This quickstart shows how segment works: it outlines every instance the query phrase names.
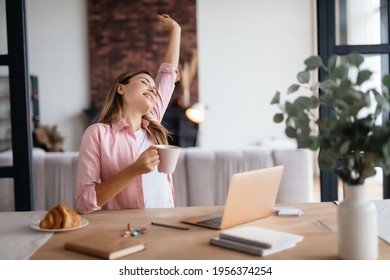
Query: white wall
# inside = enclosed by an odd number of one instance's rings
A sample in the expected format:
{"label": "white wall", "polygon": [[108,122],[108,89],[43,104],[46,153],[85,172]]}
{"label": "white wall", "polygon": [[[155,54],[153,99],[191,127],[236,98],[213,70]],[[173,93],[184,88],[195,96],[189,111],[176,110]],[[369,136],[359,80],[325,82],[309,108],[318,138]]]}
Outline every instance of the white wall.
{"label": "white wall", "polygon": [[[197,0],[199,63],[199,89],[200,101],[208,106],[207,117],[201,128],[200,145],[207,147],[229,147],[251,145],[257,142],[274,138],[285,138],[282,125],[275,125],[271,120],[276,109],[269,104],[276,90],[284,90],[294,81],[296,73],[303,68],[303,60],[313,53],[312,0]],[[60,131],[66,137],[64,145],[66,150],[78,150],[79,145],[85,122],[82,110],[88,107],[89,101],[86,1],[74,0],[28,0],[27,5],[30,72],[39,75],[41,124],[57,124]]]}
{"label": "white wall", "polygon": [[199,86],[200,102],[205,103],[208,108],[207,116],[201,127],[200,141],[202,146],[213,148],[224,146],[244,146],[266,141],[272,138],[284,138],[284,125],[275,125],[272,120],[276,108],[270,105],[270,101],[277,90],[285,91],[289,85],[295,82],[296,73],[303,69],[303,60],[313,53],[313,35],[315,30],[312,24],[312,0],[295,0],[291,1],[281,0],[247,0],[243,1],[227,0],[197,0],[198,16],[199,74]]}
{"label": "white wall", "polygon": [[74,0],[26,0],[27,14],[28,51],[30,73],[38,76],[38,81],[40,100],[41,125],[56,125],[61,134],[65,137],[64,150],[78,150],[87,120],[83,112],[89,105],[89,81],[86,1]]}

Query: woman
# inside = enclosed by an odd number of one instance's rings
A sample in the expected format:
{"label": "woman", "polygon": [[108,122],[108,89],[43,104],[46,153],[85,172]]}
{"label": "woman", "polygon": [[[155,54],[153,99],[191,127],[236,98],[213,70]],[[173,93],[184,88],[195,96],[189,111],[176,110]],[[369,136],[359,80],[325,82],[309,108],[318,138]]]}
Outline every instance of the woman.
{"label": "woman", "polygon": [[174,207],[174,192],[171,177],[162,173],[158,173],[156,165],[159,165],[159,158],[155,144],[167,143],[166,129],[160,124],[174,89],[175,83],[179,78],[178,70],[181,29],[177,22],[172,19],[167,15],[158,15],[157,18],[163,28],[169,32],[169,41],[155,82],[147,71],[128,72],[120,75],[113,84],[99,115],[98,121],[86,129],[81,142],[76,182],[76,208],[80,213],[85,214],[102,209],[118,209],[156,207]]}

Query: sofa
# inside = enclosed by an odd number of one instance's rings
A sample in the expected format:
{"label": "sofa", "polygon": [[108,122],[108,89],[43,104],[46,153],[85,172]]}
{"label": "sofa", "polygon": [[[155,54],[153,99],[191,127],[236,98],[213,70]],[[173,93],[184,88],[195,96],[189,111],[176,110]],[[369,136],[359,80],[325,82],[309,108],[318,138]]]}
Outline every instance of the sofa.
{"label": "sofa", "polygon": [[[34,210],[48,210],[60,203],[64,203],[74,207],[74,189],[77,170],[78,152],[46,152],[42,149],[38,148],[33,148],[32,154],[33,170],[33,182]],[[14,204],[13,183],[12,179],[3,179],[0,179],[0,211],[14,211]],[[3,166],[12,164],[12,151],[0,152],[0,166]]]}
{"label": "sofa", "polygon": [[285,166],[277,198],[277,203],[298,202],[311,202],[313,193],[313,167],[312,154],[309,150],[284,148],[278,149],[272,149],[269,147],[256,146],[252,147],[240,149],[211,150],[195,148],[188,148],[182,149],[173,178],[175,189],[175,206],[192,206],[223,205],[226,199],[228,190],[230,177],[235,173],[281,165]]}
{"label": "sofa", "polygon": [[[277,203],[298,202],[312,202],[313,186],[313,163],[312,154],[309,150],[280,147],[254,146],[249,148],[216,150],[200,148],[182,148],[175,172],[172,177],[175,188],[175,207],[194,206],[223,205],[226,199],[230,178],[233,173],[281,165],[285,166],[277,198]],[[65,203],[74,208],[74,189],[78,158],[78,152],[46,152],[41,149],[33,148],[34,210],[48,210],[60,203]],[[0,211],[14,211],[14,204],[12,179],[0,179]],[[0,153],[0,165],[7,165],[12,164],[12,156],[11,151]]]}

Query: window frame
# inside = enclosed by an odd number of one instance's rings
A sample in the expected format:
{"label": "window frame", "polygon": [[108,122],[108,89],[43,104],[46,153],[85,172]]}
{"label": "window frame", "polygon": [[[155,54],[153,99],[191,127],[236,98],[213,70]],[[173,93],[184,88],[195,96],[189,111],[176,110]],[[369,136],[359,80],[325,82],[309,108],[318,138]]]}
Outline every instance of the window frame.
{"label": "window frame", "polygon": [[25,0],[5,0],[6,7],[8,54],[0,55],[0,66],[8,66],[9,70],[9,82],[11,117],[12,149],[13,163],[11,166],[4,166],[0,167],[0,178],[13,178],[14,186],[15,211],[29,211],[33,210],[33,204],[32,155],[32,140],[30,124],[29,99],[29,81],[27,57],[26,15]]}

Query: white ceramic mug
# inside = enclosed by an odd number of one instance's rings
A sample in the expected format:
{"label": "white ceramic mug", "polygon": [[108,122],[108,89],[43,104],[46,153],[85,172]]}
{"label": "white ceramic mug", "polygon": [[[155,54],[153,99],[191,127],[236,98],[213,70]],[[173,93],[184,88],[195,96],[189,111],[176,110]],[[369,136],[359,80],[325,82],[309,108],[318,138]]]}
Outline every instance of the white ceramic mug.
{"label": "white ceramic mug", "polygon": [[171,174],[174,172],[180,153],[180,147],[172,145],[156,145],[160,159],[160,162],[158,166],[158,171],[162,173]]}

